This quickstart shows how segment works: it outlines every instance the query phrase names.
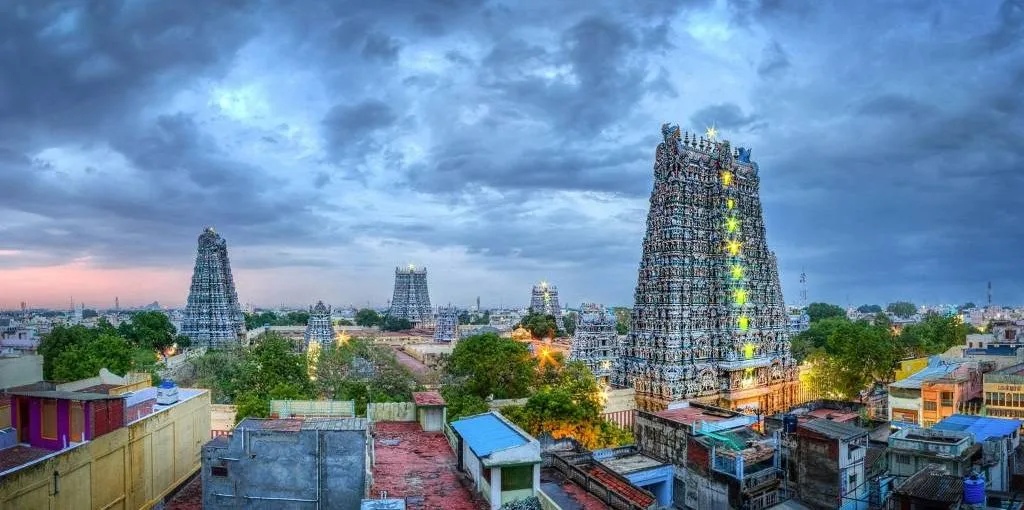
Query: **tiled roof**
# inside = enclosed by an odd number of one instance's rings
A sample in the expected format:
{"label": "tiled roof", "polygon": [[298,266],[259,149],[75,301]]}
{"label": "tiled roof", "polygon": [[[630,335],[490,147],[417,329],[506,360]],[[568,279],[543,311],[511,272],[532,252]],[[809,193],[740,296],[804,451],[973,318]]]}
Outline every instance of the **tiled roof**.
{"label": "tiled roof", "polygon": [[693,426],[696,422],[715,422],[722,421],[737,416],[740,414],[726,410],[708,410],[690,405],[692,406],[665,410],[652,413],[656,416],[679,423]]}
{"label": "tiled roof", "polygon": [[957,503],[961,501],[963,492],[963,481],[961,477],[948,474],[937,465],[930,464],[910,477],[894,491],[898,494],[914,498],[945,503]]}
{"label": "tiled roof", "polygon": [[370,494],[376,495],[386,490],[389,498],[406,498],[410,509],[425,510],[476,510],[489,507],[470,489],[472,482],[458,472],[456,458],[445,436],[438,432],[424,432],[416,422],[380,422],[375,424],[373,475]]}
{"label": "tiled roof", "polygon": [[600,481],[613,492],[618,494],[626,499],[642,508],[648,508],[656,501],[653,497],[629,483],[623,481],[610,472],[599,466],[590,467],[589,473],[592,477]]}
{"label": "tiled roof", "polygon": [[847,423],[836,422],[824,419],[817,419],[798,424],[798,429],[803,428],[817,433],[833,439],[846,440],[852,439],[861,436],[866,436],[868,431]]}
{"label": "tiled roof", "polygon": [[494,452],[528,444],[530,441],[507,423],[492,412],[488,412],[458,420],[452,423],[451,426],[478,457],[485,457]]}
{"label": "tiled roof", "polygon": [[446,402],[438,391],[428,391],[424,392],[413,392],[413,400],[417,406],[445,406]]}
{"label": "tiled roof", "polygon": [[0,450],[0,473],[33,461],[57,452],[59,450],[51,450],[40,448],[19,445],[6,449]]}

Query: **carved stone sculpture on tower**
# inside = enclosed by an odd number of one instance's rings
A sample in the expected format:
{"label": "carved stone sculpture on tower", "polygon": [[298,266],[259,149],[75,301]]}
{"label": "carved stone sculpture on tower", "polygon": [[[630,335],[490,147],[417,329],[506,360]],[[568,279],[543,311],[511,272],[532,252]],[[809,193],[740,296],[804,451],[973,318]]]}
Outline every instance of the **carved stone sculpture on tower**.
{"label": "carved stone sculpture on tower", "polygon": [[758,166],[750,160],[750,149],[733,152],[728,141],[682,136],[677,126],[665,124],[662,128],[663,139],[656,151],[653,188],[629,332],[611,378],[614,385],[635,387],[641,408],[658,409],[673,401],[695,399],[733,408],[756,409],[766,413],[788,408],[796,397],[796,366],[790,355],[788,324],[774,255],[767,247],[759,193]]}
{"label": "carved stone sculpture on tower", "polygon": [[435,329],[433,337],[435,342],[448,343],[453,342],[458,340],[458,326],[459,322],[458,317],[458,309],[453,306],[438,306],[435,323]]}
{"label": "carved stone sculpture on tower", "polygon": [[334,344],[335,332],[331,315],[331,307],[326,305],[322,301],[318,301],[316,305],[309,308],[309,316],[304,335],[305,345],[307,349],[312,341],[324,347]]}
{"label": "carved stone sculpture on tower", "polygon": [[612,364],[618,356],[619,348],[614,316],[608,313],[600,304],[583,303],[568,355],[568,361],[581,361],[585,363],[598,380],[607,381],[612,371]]}
{"label": "carved stone sculpture on tower", "polygon": [[244,317],[239,304],[231,270],[225,240],[211,228],[206,228],[198,239],[198,247],[194,270],[181,329],[181,333],[191,339],[194,346],[199,347],[217,348],[237,343],[245,330]]}
{"label": "carved stone sculpture on tower", "polygon": [[422,325],[431,321],[433,315],[427,283],[427,268],[417,268],[411,264],[406,268],[396,268],[394,290],[388,314],[392,317],[408,320],[415,325]]}

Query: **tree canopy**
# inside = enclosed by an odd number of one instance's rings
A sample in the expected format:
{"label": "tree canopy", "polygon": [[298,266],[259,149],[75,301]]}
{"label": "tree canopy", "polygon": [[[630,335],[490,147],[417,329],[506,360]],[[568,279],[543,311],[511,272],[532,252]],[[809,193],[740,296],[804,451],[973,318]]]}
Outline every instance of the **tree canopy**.
{"label": "tree canopy", "polygon": [[379,325],[381,330],[386,331],[403,331],[411,329],[413,327],[413,323],[406,319],[387,315],[382,320]]}
{"label": "tree canopy", "polygon": [[563,324],[566,335],[574,335],[576,328],[578,320],[578,316],[576,312],[569,312],[564,315],[563,320]]}
{"label": "tree canopy", "polygon": [[411,373],[399,363],[390,349],[359,338],[353,338],[344,343],[324,347],[316,358],[316,378],[314,384],[319,394],[328,399],[343,400],[354,400],[357,413],[364,413],[368,402],[402,402],[410,400],[412,392],[417,388],[417,384]]}
{"label": "tree canopy", "polygon": [[873,314],[883,312],[882,306],[876,304],[870,305],[865,304],[857,308],[857,312],[864,314]]}
{"label": "tree canopy", "polygon": [[377,326],[381,321],[381,316],[374,310],[366,308],[360,310],[356,313],[355,320],[355,324],[359,326],[368,327]]}
{"label": "tree canopy", "polygon": [[546,314],[531,312],[523,317],[518,325],[529,331],[534,339],[540,339],[555,338],[559,336],[563,336],[563,332],[559,326],[558,322],[554,316]]}
{"label": "tree canopy", "polygon": [[105,320],[101,319],[95,328],[87,328],[81,325],[71,326],[58,326],[41,338],[38,350],[43,357],[43,379],[64,382],[97,376],[101,368],[106,368],[112,372],[122,376],[132,369],[141,370],[149,370],[155,361],[155,354],[147,348],[138,362],[136,357],[140,353]]}
{"label": "tree canopy", "polygon": [[183,335],[178,335],[176,329],[169,319],[167,315],[159,311],[143,311],[132,314],[130,321],[122,322],[118,328],[119,333],[136,347],[142,347],[162,352],[176,344],[181,348],[185,348],[191,345],[190,339]]}
{"label": "tree canopy", "polygon": [[837,317],[846,317],[846,313],[844,309],[836,305],[826,303],[816,302],[808,305],[806,312],[811,323],[813,323],[825,319]]}
{"label": "tree canopy", "polygon": [[886,311],[900,318],[908,318],[917,313],[917,307],[912,303],[904,301],[898,301],[887,305]]}
{"label": "tree canopy", "polygon": [[492,396],[499,399],[527,397],[535,372],[536,361],[531,355],[526,344],[490,333],[485,333],[461,339],[456,345],[446,367],[448,374],[453,378],[451,384],[457,384],[468,393],[483,399]]}
{"label": "tree canopy", "polygon": [[305,325],[308,323],[309,313],[305,311],[293,311],[282,314],[278,314],[272,311],[266,311],[258,313],[244,313],[246,329],[254,329],[264,326],[292,326]]}

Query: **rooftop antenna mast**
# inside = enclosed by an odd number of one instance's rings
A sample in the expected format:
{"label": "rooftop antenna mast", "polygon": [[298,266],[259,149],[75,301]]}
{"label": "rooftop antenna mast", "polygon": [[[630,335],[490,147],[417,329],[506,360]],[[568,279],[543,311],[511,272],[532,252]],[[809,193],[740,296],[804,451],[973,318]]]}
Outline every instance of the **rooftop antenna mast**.
{"label": "rooftop antenna mast", "polygon": [[988,280],[987,289],[987,303],[988,307],[992,307],[992,282]]}

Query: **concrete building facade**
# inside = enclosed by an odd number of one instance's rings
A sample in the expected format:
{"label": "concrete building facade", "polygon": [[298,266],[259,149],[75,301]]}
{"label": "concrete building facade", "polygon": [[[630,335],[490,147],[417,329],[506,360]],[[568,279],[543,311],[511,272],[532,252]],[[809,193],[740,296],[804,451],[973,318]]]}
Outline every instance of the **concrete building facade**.
{"label": "concrete building facade", "polygon": [[491,510],[498,510],[503,504],[537,495],[540,484],[541,459],[539,442],[534,438],[496,412],[491,411],[452,422],[451,427],[457,438],[456,451],[460,467],[472,477],[478,492],[489,502]]}
{"label": "concrete building facade", "polygon": [[367,488],[368,447],[366,420],[358,418],[260,419],[247,418],[237,425],[231,435],[216,438],[202,447],[203,507],[207,509],[279,509],[358,508]]}
{"label": "concrete building facade", "polygon": [[868,432],[853,425],[817,418],[798,425],[795,433],[797,440],[796,462],[797,466],[797,487],[799,498],[805,505],[820,509],[867,510],[868,484],[865,475],[865,459],[868,441]]}

